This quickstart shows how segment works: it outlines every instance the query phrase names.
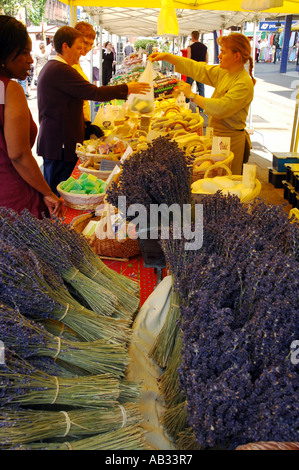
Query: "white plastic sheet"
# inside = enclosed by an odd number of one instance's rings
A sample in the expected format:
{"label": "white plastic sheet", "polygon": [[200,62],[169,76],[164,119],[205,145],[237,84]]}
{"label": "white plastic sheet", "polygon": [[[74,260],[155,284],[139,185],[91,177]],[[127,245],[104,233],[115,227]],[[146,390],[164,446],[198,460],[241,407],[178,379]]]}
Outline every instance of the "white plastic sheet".
{"label": "white plastic sheet", "polygon": [[142,386],[140,401],[140,410],[144,418],[143,427],[146,432],[146,440],[153,449],[162,450],[174,450],[176,449],[159,420],[165,410],[163,397],[161,396],[158,385],[158,380],[162,371],[152,359],[148,355],[151,348],[165,321],[170,305],[172,282],[172,276],[166,276],[158,285],[142,306],[133,324],[133,333],[129,348],[130,363],[127,370],[128,379],[140,382]]}

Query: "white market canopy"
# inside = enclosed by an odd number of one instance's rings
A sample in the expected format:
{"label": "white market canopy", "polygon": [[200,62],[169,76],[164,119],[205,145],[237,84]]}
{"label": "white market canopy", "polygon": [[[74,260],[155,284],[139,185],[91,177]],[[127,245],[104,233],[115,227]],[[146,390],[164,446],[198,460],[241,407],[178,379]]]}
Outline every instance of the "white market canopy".
{"label": "white market canopy", "polygon": [[[242,8],[242,3],[246,0],[184,0],[180,1],[174,0],[173,2],[179,25],[179,35],[189,35],[192,30],[198,30],[204,33],[222,30],[235,26],[242,26],[247,22],[258,21],[263,18],[272,19],[283,17],[290,14],[299,15],[299,0],[283,1],[283,6],[267,9],[263,11],[246,10]],[[146,3],[144,0],[61,0],[71,8],[81,6],[89,15],[93,17],[95,22],[111,33],[121,36],[157,36],[157,21],[161,6],[161,0],[151,0],[149,9],[145,7]],[[270,0],[259,0],[259,6]],[[250,0],[254,9],[254,0]]]}

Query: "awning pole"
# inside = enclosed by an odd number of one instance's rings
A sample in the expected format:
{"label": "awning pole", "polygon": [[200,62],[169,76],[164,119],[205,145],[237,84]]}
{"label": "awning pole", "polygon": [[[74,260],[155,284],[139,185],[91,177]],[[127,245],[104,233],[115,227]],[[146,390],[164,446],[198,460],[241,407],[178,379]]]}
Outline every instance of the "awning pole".
{"label": "awning pole", "polygon": [[291,30],[293,15],[286,15],[285,20],[284,33],[282,50],[281,54],[280,73],[286,73],[287,69],[288,62],[289,42],[290,42]]}
{"label": "awning pole", "polygon": [[298,107],[299,99],[299,85],[298,87],[296,101],[294,117],[292,134],[291,141],[290,152],[297,152],[298,146],[299,134],[298,117],[299,105]]}
{"label": "awning pole", "polygon": [[[254,77],[255,73],[255,52],[256,34],[256,21],[254,21],[253,28],[253,34],[252,49],[251,54],[253,61],[253,68],[252,73]],[[251,132],[252,128],[252,103],[250,104],[249,113],[249,129]]]}
{"label": "awning pole", "polygon": [[73,0],[69,0],[69,26],[74,27],[75,23],[75,13],[74,9],[75,9],[74,5]]}
{"label": "awning pole", "polygon": [[99,26],[100,26],[99,43],[99,85],[102,86],[102,51],[102,25],[101,22]]}

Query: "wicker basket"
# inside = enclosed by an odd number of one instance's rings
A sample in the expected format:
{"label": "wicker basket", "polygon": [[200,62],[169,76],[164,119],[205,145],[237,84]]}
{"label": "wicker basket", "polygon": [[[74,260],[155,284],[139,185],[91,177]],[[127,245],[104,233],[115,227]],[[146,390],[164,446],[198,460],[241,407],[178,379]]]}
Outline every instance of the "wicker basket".
{"label": "wicker basket", "polygon": [[[171,135],[169,136],[173,137],[177,135],[178,131],[183,131],[186,133],[184,134],[196,133],[201,136],[204,120],[201,115],[197,115],[195,114],[197,120],[198,120],[197,124],[190,126],[184,122],[179,120],[175,120],[168,125],[165,130],[165,133]],[[181,125],[183,129],[172,129],[172,128],[177,125]]]}
{"label": "wicker basket", "polygon": [[100,194],[76,194],[67,192],[61,189],[61,183],[56,187],[61,197],[63,198],[65,205],[71,208],[79,210],[86,210],[95,209],[103,200],[106,195],[106,191]]}
{"label": "wicker basket", "polygon": [[83,173],[91,174],[95,176],[100,179],[105,180],[108,178],[111,172],[112,171],[102,171],[92,168],[86,167],[88,168],[83,167],[82,165],[78,165],[78,169]]}
{"label": "wicker basket", "polygon": [[87,162],[91,159],[99,163],[104,159],[108,160],[112,160],[119,161],[122,155],[122,153],[118,153],[118,154],[110,152],[109,154],[100,154],[85,152],[76,150],[76,153],[81,163],[81,165],[87,164]]}
{"label": "wicker basket", "polygon": [[[243,203],[247,203],[251,201],[257,197],[260,194],[262,187],[260,182],[257,178],[255,181],[255,186],[253,190],[246,196],[245,196],[239,200]],[[242,181],[242,175],[232,175],[230,169],[224,165],[223,166],[223,171],[225,171],[229,178],[233,180],[234,181]],[[192,193],[192,197],[195,202],[200,202],[204,194],[200,193]],[[212,178],[215,177],[208,174],[214,170],[210,167],[205,173],[204,178]],[[219,175],[219,174],[215,176],[224,176],[226,175]]]}
{"label": "wicker basket", "polygon": [[123,152],[116,153],[110,152],[108,154],[92,153],[87,151],[85,147],[82,144],[78,143],[76,145],[76,149],[75,151],[82,165],[83,165],[88,162],[89,159],[93,159],[94,161],[99,162],[104,159],[109,160],[120,160],[123,154]]}
{"label": "wicker basket", "polygon": [[[179,132],[184,132],[185,134],[196,133],[199,135],[202,135],[202,132],[204,121],[203,117],[199,114],[192,113],[191,109],[189,114],[187,111],[187,115],[198,121],[195,125],[189,126],[187,121],[176,119],[171,120],[167,126],[159,128],[153,127],[152,129],[158,131],[162,136],[167,134],[171,136],[171,137],[175,136]],[[170,112],[174,112],[176,114],[180,114],[182,110],[176,105],[167,107],[162,116],[156,118],[157,121],[164,118],[165,119]],[[173,127],[179,125],[182,127],[180,128],[173,129]],[[155,123],[155,119],[153,123]]]}
{"label": "wicker basket", "polygon": [[[141,252],[140,247],[138,241],[130,238],[126,238],[125,240],[109,239],[107,238],[102,240],[98,238],[94,235],[92,238],[86,237],[88,242],[97,255],[110,258],[130,258],[139,255]],[[85,228],[91,220],[98,221],[102,218],[101,217],[97,217],[92,214],[86,214],[74,220],[73,225],[74,229],[80,233],[82,233]]]}
{"label": "wicker basket", "polygon": [[238,446],[235,450],[252,450],[256,451],[263,450],[299,450],[299,442],[285,442],[265,441],[267,442],[260,441],[262,442],[250,443],[243,445]]}
{"label": "wicker basket", "polygon": [[194,182],[205,177],[209,174],[209,177],[221,176],[225,176],[227,174],[231,175],[231,166],[234,156],[234,155],[231,151],[230,154],[226,159],[216,162],[205,168],[201,170],[196,170],[197,163],[202,163],[206,161],[210,162],[214,160],[213,159],[211,153],[206,153],[206,154],[195,159],[193,165],[193,171],[192,182]]}

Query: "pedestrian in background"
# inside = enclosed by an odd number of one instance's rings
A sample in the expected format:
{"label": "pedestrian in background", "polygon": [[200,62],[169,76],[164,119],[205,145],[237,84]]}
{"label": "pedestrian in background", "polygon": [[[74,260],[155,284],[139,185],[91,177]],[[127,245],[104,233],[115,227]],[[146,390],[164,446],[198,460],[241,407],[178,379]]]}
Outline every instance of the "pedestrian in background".
{"label": "pedestrian in background", "polygon": [[[207,48],[204,44],[199,41],[199,31],[192,31],[191,38],[192,44],[187,47],[187,58],[191,59],[197,62],[203,62],[208,63],[208,55]],[[204,84],[196,80],[198,94],[204,97],[205,93]],[[186,82],[190,84],[191,89],[194,81],[192,77],[187,76]],[[188,98],[186,101],[189,102]],[[202,108],[199,109],[202,111]]]}
{"label": "pedestrian in background", "polygon": [[114,58],[114,54],[112,49],[112,45],[110,41],[106,41],[104,45],[104,48],[102,52],[102,85],[104,86],[108,85],[112,77],[113,67]]}
{"label": "pedestrian in background", "polygon": [[39,74],[43,67],[47,62],[49,57],[49,53],[47,52],[45,47],[45,43],[41,42],[39,45],[39,51],[34,54],[35,65],[34,66],[34,71],[36,78],[36,85],[38,78]]}
{"label": "pedestrian in background", "polygon": [[132,46],[128,40],[126,43],[126,45],[124,49],[125,57],[129,57],[134,51],[134,50]]}

